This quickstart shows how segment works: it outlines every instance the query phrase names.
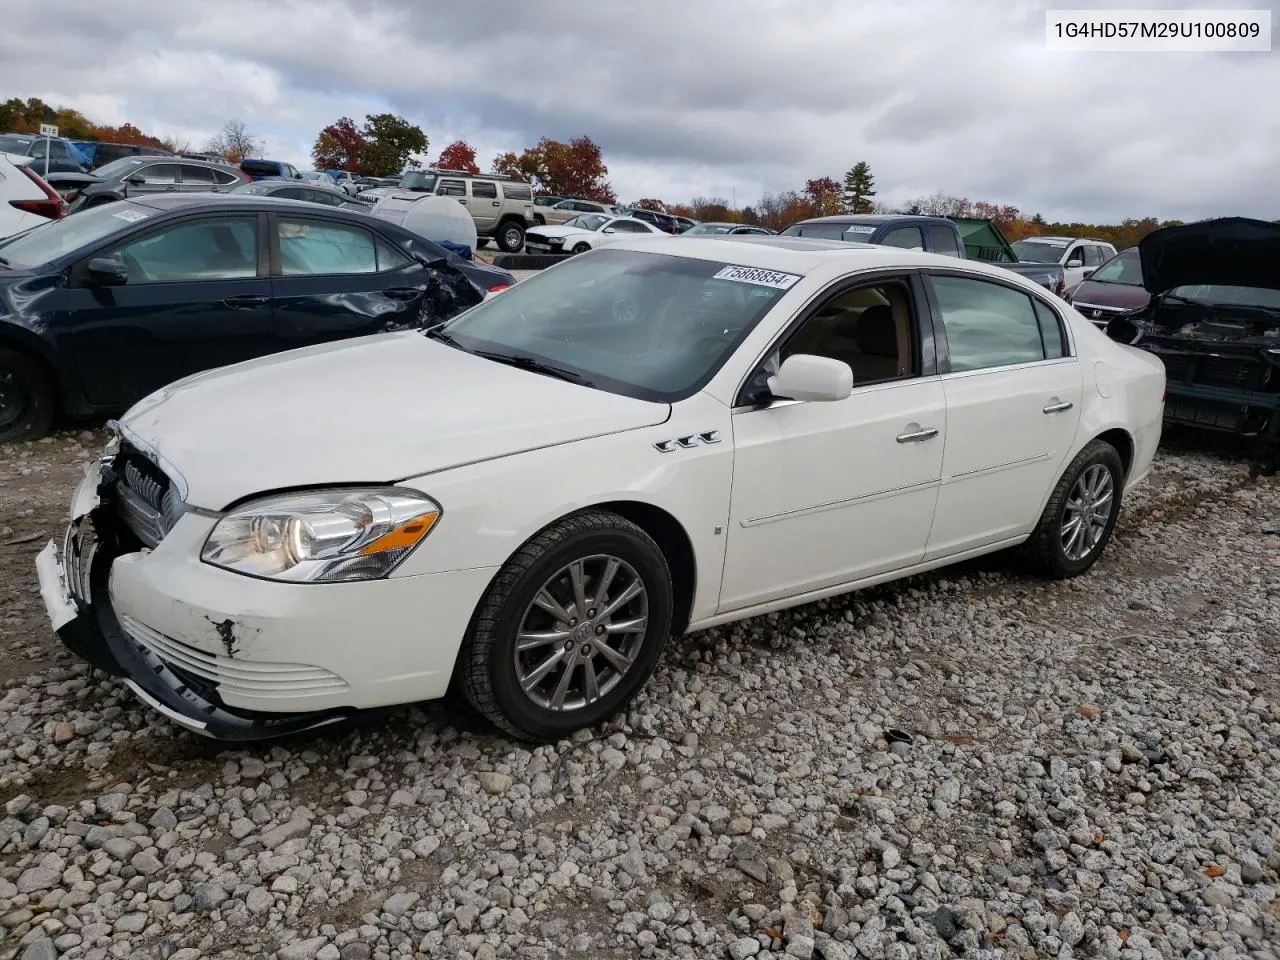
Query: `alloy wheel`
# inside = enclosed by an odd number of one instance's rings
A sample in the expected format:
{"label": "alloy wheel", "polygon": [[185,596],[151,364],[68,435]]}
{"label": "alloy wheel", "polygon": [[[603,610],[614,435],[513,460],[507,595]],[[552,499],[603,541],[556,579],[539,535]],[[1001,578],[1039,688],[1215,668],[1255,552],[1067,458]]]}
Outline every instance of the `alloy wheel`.
{"label": "alloy wheel", "polygon": [[524,694],[540,708],[560,712],[581,709],[607,695],[628,673],[641,651],[648,627],[649,605],[648,590],[634,567],[618,557],[600,554],[576,559],[547,579],[535,594],[520,620],[514,652],[515,672]]}
{"label": "alloy wheel", "polygon": [[1097,547],[1107,529],[1115,504],[1113,475],[1105,464],[1095,463],[1080,473],[1072,487],[1064,507],[1060,536],[1064,554],[1069,560],[1078,561],[1088,557]]}

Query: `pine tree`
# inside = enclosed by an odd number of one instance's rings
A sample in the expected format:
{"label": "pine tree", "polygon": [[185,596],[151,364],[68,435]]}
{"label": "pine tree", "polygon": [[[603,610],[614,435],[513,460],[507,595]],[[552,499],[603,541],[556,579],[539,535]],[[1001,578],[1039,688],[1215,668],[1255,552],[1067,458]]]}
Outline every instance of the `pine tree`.
{"label": "pine tree", "polygon": [[846,174],[844,180],[844,200],[845,212],[856,214],[872,212],[874,208],[872,198],[876,195],[874,179],[867,161],[858,161]]}

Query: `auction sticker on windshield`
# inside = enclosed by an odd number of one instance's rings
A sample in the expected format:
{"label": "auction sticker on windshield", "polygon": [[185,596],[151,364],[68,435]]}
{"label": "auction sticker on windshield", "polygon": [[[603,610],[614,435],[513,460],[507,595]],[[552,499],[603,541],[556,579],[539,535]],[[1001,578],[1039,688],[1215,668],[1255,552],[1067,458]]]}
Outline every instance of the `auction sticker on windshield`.
{"label": "auction sticker on windshield", "polygon": [[131,223],[135,223],[147,218],[149,214],[135,210],[123,210],[113,214],[114,217]]}
{"label": "auction sticker on windshield", "polygon": [[852,225],[845,228],[845,233],[867,234],[871,234],[875,232],[876,228],[871,226],[861,225]]}
{"label": "auction sticker on windshield", "polygon": [[713,279],[719,279],[765,286],[783,290],[788,289],[799,280],[801,276],[763,269],[740,266],[728,266],[723,268],[714,275]]}

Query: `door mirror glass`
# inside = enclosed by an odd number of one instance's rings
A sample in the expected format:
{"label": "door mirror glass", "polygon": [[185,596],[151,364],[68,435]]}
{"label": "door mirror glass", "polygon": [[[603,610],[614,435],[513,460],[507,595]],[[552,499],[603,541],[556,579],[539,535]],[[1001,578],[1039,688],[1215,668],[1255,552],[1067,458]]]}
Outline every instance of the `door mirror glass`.
{"label": "door mirror glass", "polygon": [[618,231],[613,227],[607,227],[603,229],[602,233],[607,234],[614,234]]}
{"label": "door mirror glass", "polygon": [[810,401],[839,401],[850,396],[853,384],[853,375],[850,366],[842,361],[809,354],[793,354],[783,361],[776,375],[769,378],[768,387],[774,397]]}
{"label": "door mirror glass", "polygon": [[109,257],[98,257],[90,260],[87,269],[87,279],[91,285],[100,286],[113,286],[126,284],[128,280],[128,272],[124,263],[119,260]]}

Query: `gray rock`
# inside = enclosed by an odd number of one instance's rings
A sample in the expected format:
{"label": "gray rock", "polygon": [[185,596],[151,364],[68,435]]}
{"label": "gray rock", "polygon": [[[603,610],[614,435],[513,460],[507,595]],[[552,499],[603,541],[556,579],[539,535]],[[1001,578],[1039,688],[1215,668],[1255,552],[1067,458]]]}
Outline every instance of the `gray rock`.
{"label": "gray rock", "polygon": [[310,821],[299,819],[294,819],[272,829],[265,831],[262,835],[263,846],[269,850],[275,850],[289,840],[306,836],[312,830]]}
{"label": "gray rock", "polygon": [[405,892],[389,896],[383,903],[382,911],[398,919],[417,903],[422,896],[415,892]]}
{"label": "gray rock", "polygon": [[314,960],[322,948],[328,944],[328,938],[322,936],[303,940],[295,940],[280,948],[277,954],[278,960]]}
{"label": "gray rock", "polygon": [[52,940],[46,937],[39,937],[30,941],[21,955],[21,960],[57,960],[58,952]]}
{"label": "gray rock", "polygon": [[267,913],[275,904],[275,899],[269,891],[259,886],[251,889],[245,897],[246,906],[250,913],[260,915]]}
{"label": "gray rock", "polygon": [[229,898],[229,894],[220,884],[206,883],[195,887],[193,894],[193,903],[194,909],[200,912],[210,911],[218,908]]}
{"label": "gray rock", "polygon": [[160,872],[163,868],[161,861],[149,850],[143,850],[132,857],[129,862],[136,870],[144,876],[151,876]]}
{"label": "gray rock", "polygon": [[492,795],[499,795],[507,792],[513,786],[513,778],[507,774],[495,772],[480,772],[476,775],[485,792]]}

